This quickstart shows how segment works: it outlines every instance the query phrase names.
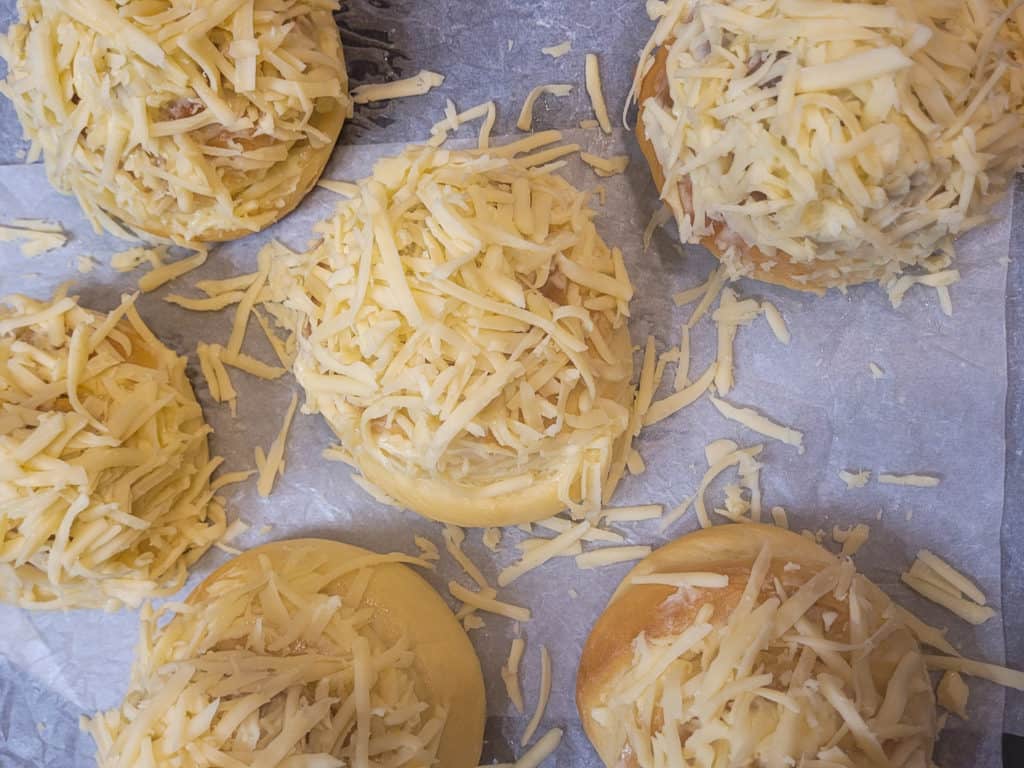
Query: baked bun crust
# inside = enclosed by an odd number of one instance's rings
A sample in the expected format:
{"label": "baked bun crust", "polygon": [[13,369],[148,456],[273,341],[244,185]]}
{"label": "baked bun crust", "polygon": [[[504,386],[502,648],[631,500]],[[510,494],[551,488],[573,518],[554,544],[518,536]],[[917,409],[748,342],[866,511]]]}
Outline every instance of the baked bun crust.
{"label": "baked bun crust", "polygon": [[[383,555],[343,543],[321,539],[298,539],[272,543],[247,551],[214,571],[190,593],[183,606],[171,606],[154,615],[148,607],[143,611],[142,632],[129,690],[121,707],[98,715],[84,724],[97,742],[99,768],[136,767],[146,743],[156,765],[185,763],[200,755],[210,764],[283,764],[304,757],[310,765],[330,767],[360,764],[476,768],[481,751],[485,716],[485,692],[478,658],[464,630],[436,591],[403,563],[422,562],[398,553]],[[179,726],[182,711],[193,713],[186,738]],[[161,614],[169,612],[173,617],[164,624]],[[217,760],[224,753],[234,761]]]}
{"label": "baked bun crust", "polygon": [[[774,595],[773,577],[785,581],[789,596],[815,575],[840,565],[839,559],[809,540],[792,532],[760,524],[720,525],[688,534],[659,549],[636,565],[622,582],[594,626],[583,649],[577,677],[576,700],[584,729],[606,766],[626,768],[649,765],[633,749],[621,711],[612,708],[616,693],[635,683],[636,646],[641,635],[649,644],[666,643],[699,623],[701,612],[711,605],[714,609],[710,623],[717,631],[726,627],[730,616],[740,603],[755,561],[765,545],[774,553],[760,599]],[[884,696],[887,683],[899,661],[907,656],[908,699],[902,723],[911,725],[919,733],[907,741],[883,742],[888,754],[900,753],[908,762],[897,764],[926,767],[936,732],[934,697],[917,640],[903,624],[894,624],[876,635],[880,639],[870,659],[870,675],[879,694]],[[728,577],[728,585],[720,588],[689,588],[678,592],[675,586],[633,583],[634,577],[690,572],[721,574]],[[822,636],[838,643],[849,640],[850,616],[848,603],[829,592],[815,603],[813,619],[829,611],[837,614]],[[871,616],[884,616],[890,603],[885,594],[861,576],[853,576],[862,608]],[[821,702],[812,708],[824,724],[835,717],[827,705]],[[767,652],[762,648],[754,667],[765,662]],[[697,727],[687,722],[682,741]],[[774,669],[776,675],[796,667],[794,658],[792,666]],[[654,722],[662,722],[659,708],[655,709]],[[785,691],[776,678],[770,687]],[[727,630],[718,640],[724,645],[729,635]],[[762,765],[759,762],[740,762],[736,765]],[[786,755],[799,762],[801,753]],[[876,765],[862,755],[865,765]],[[874,712],[865,712],[867,721]]]}

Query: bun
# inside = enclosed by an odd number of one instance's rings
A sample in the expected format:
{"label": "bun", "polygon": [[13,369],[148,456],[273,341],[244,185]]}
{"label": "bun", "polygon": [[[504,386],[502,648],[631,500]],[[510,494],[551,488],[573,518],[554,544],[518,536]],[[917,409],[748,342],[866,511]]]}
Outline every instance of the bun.
{"label": "bun", "polygon": [[[425,516],[464,526],[502,526],[542,519],[566,509],[598,509],[614,486],[614,467],[624,463],[632,398],[632,357],[627,321],[632,290],[621,252],[604,244],[593,223],[587,194],[506,147],[479,153],[412,146],[400,155],[379,161],[354,198],[342,204],[336,216],[319,227],[324,242],[272,273],[273,288],[298,315],[299,350],[293,371],[307,394],[307,410],[321,413],[341,440],[339,454],[387,497]],[[556,158],[559,147],[538,153]]]}
{"label": "bun", "polygon": [[[637,137],[663,200],[672,210],[683,242],[704,244],[725,266],[730,278],[746,276],[800,290],[819,291],[878,280],[897,298],[896,282],[909,268],[937,274],[952,264],[954,238],[983,223],[1024,162],[1024,89],[1016,73],[1024,59],[1024,34],[1008,0],[997,0],[991,20],[975,18],[963,4],[856,4],[829,2],[813,9],[797,4],[764,4],[736,9],[726,0],[710,0],[699,7],[664,5],[653,8],[659,24],[642,55],[634,85],[639,106]],[[959,60],[949,59],[948,46],[957,46]]]}
{"label": "bun", "polygon": [[[134,764],[143,738],[162,746],[167,760],[183,751],[214,756],[219,749],[236,755],[277,744],[278,761],[292,755],[317,756],[316,766],[356,765],[359,754],[405,767],[435,762],[447,768],[474,768],[481,752],[485,709],[484,689],[479,663],[468,637],[438,593],[403,563],[415,560],[403,555],[379,555],[351,545],[319,539],[300,539],[273,543],[250,550],[213,572],[192,593],[168,624],[157,629],[157,617],[144,616],[143,638],[133,674],[133,685],[120,709],[98,715],[87,724],[98,744],[100,768],[125,768]],[[193,738],[178,742],[167,736],[184,701],[193,712],[215,701],[220,702],[205,728],[193,724]],[[259,712],[243,720],[242,711]]]}
{"label": "bun", "polygon": [[290,0],[255,10],[251,0],[223,7],[210,0],[161,0],[127,8],[111,0],[88,3],[59,3],[19,0],[19,22],[11,26],[6,39],[8,78],[0,87],[13,103],[35,159],[41,154],[51,183],[61,192],[74,194],[94,224],[121,235],[134,231],[188,245],[232,239],[261,230],[294,209],[312,187],[325,166],[351,107],[342,46],[331,6],[304,0]]}
{"label": "bun", "polygon": [[[935,700],[918,642],[891,610],[888,598],[851,566],[800,535],[760,524],[718,526],[681,537],[642,560],[621,583],[584,645],[577,680],[577,703],[585,731],[606,765],[639,768],[660,764],[653,754],[671,754],[678,734],[679,747],[691,766],[711,766],[716,751],[707,752],[707,738],[718,742],[732,765],[784,765],[840,749],[854,765],[928,766],[936,732]],[[671,586],[633,581],[674,579],[721,580],[717,586]],[[806,612],[786,601],[806,585]],[[765,576],[759,588],[748,588],[753,573]]]}

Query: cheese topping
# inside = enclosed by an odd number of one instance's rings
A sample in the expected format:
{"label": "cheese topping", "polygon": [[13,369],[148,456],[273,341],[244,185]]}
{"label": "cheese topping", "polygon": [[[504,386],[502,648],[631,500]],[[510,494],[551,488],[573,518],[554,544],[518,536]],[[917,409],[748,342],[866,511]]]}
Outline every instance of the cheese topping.
{"label": "cheese topping", "polygon": [[[379,609],[362,601],[375,564],[416,560],[402,555],[373,555],[341,563],[304,551],[274,565],[262,554],[256,568],[238,569],[212,584],[201,601],[156,612],[144,608],[140,650],[134,666],[132,685],[121,707],[96,716],[84,723],[97,742],[99,768],[182,765],[293,766],[324,768],[391,766],[409,768],[434,764],[447,715],[443,703],[423,700],[427,687],[408,636],[375,619]],[[166,626],[157,626],[165,613],[176,613]]]}
{"label": "cheese topping", "polygon": [[432,479],[471,497],[488,500],[546,482],[556,484],[560,502],[577,511],[599,511],[604,484],[618,439],[627,427],[632,362],[625,347],[628,304],[633,292],[620,250],[608,247],[596,232],[586,197],[558,176],[533,165],[551,149],[518,158],[518,152],[558,138],[557,133],[482,152],[464,152],[418,147],[378,162],[356,199],[342,203],[336,216],[317,227],[324,240],[308,254],[274,259],[273,288],[299,316],[299,353],[293,370],[307,393],[306,411],[322,413],[341,439],[343,455],[357,467],[367,459],[405,477]]}
{"label": "cheese topping", "polygon": [[339,7],[335,1],[289,0],[265,5],[251,0],[157,0],[120,4],[111,0],[19,1],[20,22],[12,25],[0,48],[10,71],[0,90],[13,102],[27,139],[31,142],[30,161],[43,157],[51,183],[62,192],[75,195],[94,225],[121,235],[129,234],[119,223],[180,242],[222,239],[231,233],[257,231],[280,217],[281,209],[309,186],[316,153],[328,151],[350,106],[341,42],[332,14]]}
{"label": "cheese topping", "polygon": [[1024,46],[1017,3],[1007,0],[980,3],[793,0],[730,3],[723,0],[678,0],[647,4],[658,25],[638,67],[634,90],[652,65],[655,46],[665,50],[666,92],[643,102],[642,122],[666,179],[660,194],[673,209],[684,242],[712,238],[733,277],[754,271],[749,245],[758,247],[764,259],[758,268],[768,275],[785,265],[797,281],[820,288],[873,280],[892,284],[908,266],[936,273],[951,263],[953,238],[984,222],[987,209],[1003,194],[1024,159]]}
{"label": "cheese topping", "polygon": [[105,317],[80,308],[75,299],[59,294],[47,303],[13,295],[0,312],[0,468],[0,599],[32,609],[137,605],[143,598],[172,594],[184,584],[188,569],[225,531],[225,513],[208,481],[221,460],[208,457],[208,428],[185,373],[186,360],[163,346],[140,320],[130,296]]}
{"label": "cheese topping", "polygon": [[722,585],[684,587],[688,620],[683,625],[668,623],[665,635],[641,633],[633,642],[631,663],[606,687],[593,717],[601,726],[614,730],[624,765],[649,766],[789,765],[928,766],[934,731],[934,706],[923,655],[909,630],[890,614],[888,600],[853,569],[851,561],[787,570],[785,552],[776,558],[766,545],[756,560],[731,577],[746,586],[720,598]]}

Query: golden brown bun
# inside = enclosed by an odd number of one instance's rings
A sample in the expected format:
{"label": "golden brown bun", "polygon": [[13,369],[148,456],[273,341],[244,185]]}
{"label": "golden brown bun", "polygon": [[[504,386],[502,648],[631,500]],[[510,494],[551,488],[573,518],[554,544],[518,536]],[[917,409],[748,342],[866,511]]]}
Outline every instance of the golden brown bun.
{"label": "golden brown bun", "polygon": [[[427,690],[418,692],[424,701],[442,704],[449,708],[438,751],[438,764],[444,768],[476,768],[481,754],[486,704],[482,673],[477,655],[465,632],[444,601],[432,587],[409,567],[396,563],[373,565],[373,576],[364,594],[363,603],[376,609],[373,627],[391,642],[403,634],[408,637],[417,659],[417,668]],[[318,559],[326,555],[336,562],[373,555],[370,551],[344,543],[322,539],[295,539],[272,543],[249,550],[217,569],[195,588],[186,601],[191,604],[204,602],[213,583],[250,570],[259,570],[258,557],[265,556],[274,564],[301,556],[305,552],[316,553]],[[355,570],[329,587],[340,595],[356,575]]]}
{"label": "golden brown bun", "polygon": [[[557,514],[565,509],[565,504],[559,499],[559,481],[558,476],[535,484],[527,489],[497,496],[484,496],[473,487],[453,484],[446,480],[405,473],[393,466],[386,465],[367,452],[359,452],[354,458],[359,469],[366,478],[403,506],[438,521],[469,527],[502,527],[540,520]],[[632,360],[629,330],[624,326],[616,332],[611,341],[612,351],[623,360]],[[629,377],[600,394],[629,407],[632,391]],[[616,441],[616,448],[628,437],[622,434]]]}
{"label": "golden brown bun", "polygon": [[[618,684],[633,662],[634,639],[643,632],[650,639],[679,634],[692,624],[700,608],[707,602],[715,606],[713,625],[723,625],[744,591],[751,566],[764,544],[769,542],[775,555],[771,573],[780,577],[787,562],[799,563],[806,577],[838,561],[836,557],[805,537],[783,529],[761,524],[730,524],[704,529],[685,535],[657,550],[637,564],[622,581],[594,626],[584,646],[577,674],[576,701],[585,732],[606,765],[624,768],[634,768],[638,763],[624,751],[624,735],[622,731],[597,723],[593,714],[606,700],[608,691]],[[649,574],[688,571],[707,571],[729,575],[729,585],[725,588],[699,590],[692,599],[665,601],[677,590],[671,586],[632,584],[632,577]],[[917,641],[905,626],[894,631],[891,640],[898,648],[919,648]],[[828,595],[818,602],[845,615],[834,627],[837,634],[845,627],[847,607]],[[867,601],[877,606],[889,605],[888,597],[865,579]],[[928,711],[923,711],[924,720],[929,718],[934,732],[934,698]]]}
{"label": "golden brown bun", "polygon": [[[330,137],[330,142],[319,148],[314,148],[307,144],[290,152],[287,164],[301,167],[301,172],[294,190],[280,199],[282,203],[273,219],[259,229],[242,228],[231,230],[210,229],[204,232],[203,236],[192,241],[196,243],[213,243],[233,240],[249,235],[273,225],[296,208],[316,184],[331,156],[347,115],[348,105],[336,102],[330,111],[315,114],[310,123]],[[136,230],[164,240],[176,240],[176,233],[167,227],[164,221],[157,219],[144,222],[133,221],[127,213],[115,205],[104,203],[104,209]]]}
{"label": "golden brown bun", "polygon": [[[669,90],[666,69],[667,52],[674,40],[670,39],[655,51],[653,64],[642,80],[637,101],[639,110],[636,127],[637,140],[641,150],[649,165],[654,182],[660,192],[665,182],[665,176],[652,144],[645,132],[643,116],[644,104],[652,97],[667,106],[669,99]],[[828,287],[808,281],[799,281],[798,277],[807,275],[810,271],[810,265],[792,263],[780,250],[775,257],[769,257],[756,247],[748,245],[739,236],[734,236],[735,247],[741,255],[742,261],[752,267],[751,278],[797,290],[821,293]],[[723,232],[730,233],[721,222],[709,221],[715,234],[702,238],[701,244],[719,259],[721,253],[716,240]],[[679,198],[684,208],[684,213],[691,213],[688,205],[691,199],[689,177],[684,177],[679,183]],[[767,262],[775,262],[770,271],[762,266]]]}

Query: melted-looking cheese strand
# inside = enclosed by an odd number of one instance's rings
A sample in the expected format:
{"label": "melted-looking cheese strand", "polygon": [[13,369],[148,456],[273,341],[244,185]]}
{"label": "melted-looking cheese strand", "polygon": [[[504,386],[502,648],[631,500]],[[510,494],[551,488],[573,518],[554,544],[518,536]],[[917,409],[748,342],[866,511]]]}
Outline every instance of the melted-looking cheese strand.
{"label": "melted-looking cheese strand", "polygon": [[744,592],[723,605],[715,596],[722,583],[709,587],[688,585],[667,597],[666,609],[680,599],[693,604],[693,619],[683,631],[655,637],[642,633],[634,639],[632,663],[606,688],[602,704],[591,713],[599,725],[614,729],[623,742],[622,764],[702,768],[723,765],[781,766],[800,764],[847,766],[928,766],[934,729],[934,713],[924,656],[907,629],[889,612],[889,602],[854,571],[850,560],[817,568],[785,569],[785,552],[776,559],[766,545],[751,567]]}
{"label": "melted-looking cheese strand", "polygon": [[283,0],[269,4],[246,0],[150,0],[121,4],[108,0],[19,0],[20,23],[12,25],[0,48],[10,71],[0,90],[12,100],[31,148],[29,160],[43,156],[51,183],[61,192],[74,194],[95,226],[126,235],[118,222],[164,233],[179,242],[197,241],[236,231],[257,231],[276,219],[286,200],[302,185],[312,154],[334,142],[328,113],[350,112],[347,79],[337,28],[331,13],[339,7],[334,0]]}
{"label": "melted-looking cheese strand", "polygon": [[274,566],[262,555],[258,567],[238,572],[211,585],[201,604],[181,606],[166,627],[157,628],[162,614],[144,608],[142,634],[131,687],[122,706],[84,722],[97,743],[99,768],[212,765],[274,768],[281,765],[326,768],[410,767],[432,765],[447,715],[441,703],[422,700],[426,685],[407,635],[391,637],[375,623],[376,608],[361,601],[375,564],[420,561],[403,555],[368,555],[360,563],[328,561],[305,550]]}
{"label": "melted-looking cheese strand", "polygon": [[144,598],[175,593],[184,584],[188,569],[225,531],[225,514],[208,481],[221,460],[208,457],[208,428],[185,374],[186,360],[164,347],[142,323],[129,296],[106,317],[81,309],[75,299],[58,294],[50,303],[19,296],[7,298],[8,307],[0,312],[0,465],[0,599],[30,608],[137,605]]}
{"label": "melted-looking cheese strand", "polygon": [[306,255],[276,259],[271,284],[301,318],[295,374],[307,393],[307,411],[323,413],[341,439],[344,452],[357,467],[363,454],[399,473],[435,479],[486,498],[511,493],[540,481],[558,481],[560,500],[575,511],[598,512],[612,455],[629,419],[631,362],[627,351],[614,349],[624,332],[632,290],[620,250],[608,247],[596,232],[586,198],[559,176],[534,166],[535,156],[515,157],[518,148],[533,148],[558,138],[557,132],[481,153],[418,147],[376,163],[372,177],[360,182],[360,196],[341,205],[336,216],[317,227],[324,241]]}
{"label": "melted-looking cheese strand", "polygon": [[651,97],[643,104],[643,122],[667,181],[660,193],[672,207],[685,242],[713,236],[731,275],[750,273],[739,242],[757,246],[767,257],[766,271],[786,260],[804,269],[797,279],[820,287],[872,280],[892,282],[910,265],[938,272],[951,262],[952,238],[985,221],[985,211],[1001,196],[1024,158],[1024,49],[1017,3],[1006,0],[965,3],[924,0],[849,3],[830,0],[742,0],[678,0],[647,5],[660,23],[637,68],[637,82],[649,71],[655,46],[667,47],[668,104]]}

